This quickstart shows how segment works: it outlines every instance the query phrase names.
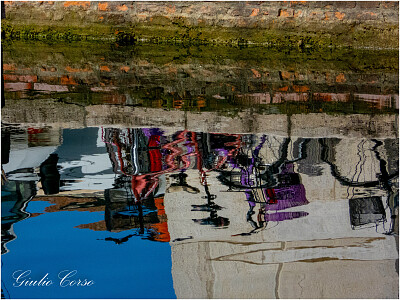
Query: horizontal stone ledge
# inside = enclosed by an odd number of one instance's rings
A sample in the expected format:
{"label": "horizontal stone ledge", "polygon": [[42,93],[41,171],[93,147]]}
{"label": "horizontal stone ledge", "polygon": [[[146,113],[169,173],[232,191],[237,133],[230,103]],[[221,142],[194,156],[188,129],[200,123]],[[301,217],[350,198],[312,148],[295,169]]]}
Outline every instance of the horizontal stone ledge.
{"label": "horizontal stone ledge", "polygon": [[21,100],[19,101],[6,101],[6,105],[2,110],[2,118],[4,123],[22,124],[29,124],[35,127],[46,126],[61,128],[108,127],[158,127],[170,132],[185,130],[200,132],[209,132],[235,134],[252,133],[315,138],[322,137],[353,138],[398,138],[398,114],[374,115],[363,114],[333,115],[324,113],[294,114],[290,116],[283,114],[260,114],[249,109],[238,112],[204,112],[200,113],[177,110],[172,110],[114,105],[94,105],[85,107],[53,102],[49,100],[33,101]]}

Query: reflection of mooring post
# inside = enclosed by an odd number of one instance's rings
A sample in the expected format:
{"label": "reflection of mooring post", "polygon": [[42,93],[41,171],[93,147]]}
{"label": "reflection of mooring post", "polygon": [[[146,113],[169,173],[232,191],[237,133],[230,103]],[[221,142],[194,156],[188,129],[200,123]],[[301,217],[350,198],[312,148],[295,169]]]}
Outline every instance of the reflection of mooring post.
{"label": "reflection of mooring post", "polygon": [[216,198],[216,195],[212,195],[210,192],[207,184],[204,185],[204,186],[207,197],[207,201],[208,205],[211,205],[212,204],[212,200]]}
{"label": "reflection of mooring post", "polygon": [[182,190],[192,194],[196,194],[200,192],[196,187],[190,186],[186,181],[186,177],[189,176],[185,174],[184,171],[182,171],[178,174],[172,174],[171,177],[178,180],[178,182],[174,183],[173,182],[167,190],[168,192],[173,190],[177,191],[178,190]]}
{"label": "reflection of mooring post", "polygon": [[[3,68],[3,52],[1,52],[1,107],[2,109],[5,105],[4,87]],[[1,1],[3,7],[3,0],[2,2]]]}
{"label": "reflection of mooring post", "polygon": [[289,139],[291,136],[291,129],[292,125],[291,118],[292,114],[288,114],[287,117],[287,132]]}
{"label": "reflection of mooring post", "polygon": [[140,234],[144,234],[144,224],[143,211],[142,206],[140,202],[137,202],[137,205],[139,213],[139,218],[140,230]]}
{"label": "reflection of mooring post", "polygon": [[218,216],[216,211],[221,209],[221,207],[214,203],[212,200],[216,199],[216,195],[210,193],[207,182],[205,180],[204,184],[204,188],[206,193],[207,203],[205,206],[209,209],[210,213],[210,217],[212,221],[213,220],[217,219]]}
{"label": "reflection of mooring post", "polygon": [[383,142],[375,139],[371,139],[375,144],[372,149],[374,153],[376,158],[379,162],[380,171],[381,173],[378,178],[383,188],[387,193],[387,203],[390,210],[391,216],[391,227],[389,230],[388,234],[395,232],[395,224],[397,216],[396,215],[394,201],[395,194],[390,183],[391,178],[388,171],[387,166],[388,164],[385,159],[382,158],[378,149],[378,147],[383,146]]}
{"label": "reflection of mooring post", "polygon": [[374,153],[376,158],[379,162],[379,166],[381,174],[380,173],[379,180],[382,186],[388,193],[392,193],[392,188],[389,182],[390,178],[389,174],[387,170],[387,163],[381,156],[379,152],[378,147],[383,145],[383,142],[375,139],[371,140],[376,143],[375,144],[372,149]]}
{"label": "reflection of mooring post", "polygon": [[40,171],[39,175],[41,179],[42,187],[45,195],[50,195],[59,193],[60,187],[60,175],[57,168],[57,164],[59,158],[57,154],[51,154],[40,166]]}

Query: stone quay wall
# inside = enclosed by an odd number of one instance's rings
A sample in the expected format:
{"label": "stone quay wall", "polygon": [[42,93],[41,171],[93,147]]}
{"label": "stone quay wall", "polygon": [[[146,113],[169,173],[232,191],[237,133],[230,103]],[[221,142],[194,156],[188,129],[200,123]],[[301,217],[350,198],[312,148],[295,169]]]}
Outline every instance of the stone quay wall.
{"label": "stone quay wall", "polygon": [[35,39],[52,39],[56,38],[75,39],[114,39],[124,42],[185,42],[197,44],[212,44],[219,43],[243,45],[257,44],[266,46],[310,48],[344,46],[358,48],[398,48],[398,18],[399,2],[395,1],[251,1],[226,2],[208,1],[191,2],[177,1],[164,2],[101,1],[4,1],[3,36],[20,37]]}

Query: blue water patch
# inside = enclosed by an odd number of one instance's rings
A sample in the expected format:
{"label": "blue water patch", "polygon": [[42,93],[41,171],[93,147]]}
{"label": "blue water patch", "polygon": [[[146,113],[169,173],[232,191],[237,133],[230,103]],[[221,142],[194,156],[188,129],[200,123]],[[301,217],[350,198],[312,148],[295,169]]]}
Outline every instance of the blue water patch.
{"label": "blue water patch", "polygon": [[48,207],[49,207],[49,202],[45,201],[30,201],[27,206],[27,211],[30,213],[45,213],[45,208]]}
{"label": "blue water patch", "polygon": [[143,210],[142,208],[142,212],[141,212],[137,209],[128,210],[122,211],[120,211],[116,214],[127,216],[139,216],[141,213],[144,216],[145,216],[151,213],[156,212],[158,211],[144,208]]}
{"label": "blue water patch", "polygon": [[[116,233],[75,228],[82,220],[85,224],[104,220],[103,212],[61,212],[49,213],[25,220],[14,224],[14,232],[18,235],[16,239],[7,244],[9,252],[2,256],[3,265],[2,270],[3,291],[6,298],[176,298],[173,286],[171,270],[171,251],[169,243],[162,243],[150,241],[139,237],[134,237],[119,245],[104,239],[111,236],[117,238],[131,234],[132,230]],[[24,279],[40,281],[47,274],[44,282],[51,280],[52,284],[48,286],[23,286],[17,287]],[[92,286],[72,286],[62,287],[68,280],[94,281]],[[61,276],[76,270],[77,274],[61,282],[59,276],[60,272],[65,271]],[[30,274],[17,282],[13,278],[29,270]]]}

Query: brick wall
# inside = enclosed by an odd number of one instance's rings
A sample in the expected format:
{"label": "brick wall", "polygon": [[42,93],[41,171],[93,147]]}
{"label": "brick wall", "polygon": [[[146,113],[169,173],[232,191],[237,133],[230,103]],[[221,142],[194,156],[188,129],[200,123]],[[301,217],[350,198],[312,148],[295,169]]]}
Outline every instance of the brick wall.
{"label": "brick wall", "polygon": [[[6,20],[15,25],[45,25],[63,27],[79,26],[92,29],[91,33],[114,34],[116,30],[125,30],[129,28],[140,37],[161,36],[167,31],[176,27],[187,29],[200,28],[196,35],[205,39],[219,38],[225,41],[231,39],[243,39],[258,43],[274,39],[274,35],[280,33],[295,35],[313,34],[322,39],[327,37],[331,37],[331,43],[366,47],[370,46],[383,48],[390,47],[397,48],[398,42],[398,11],[399,3],[395,1],[310,1],[204,2],[146,2],[114,1],[110,2],[82,1],[27,1],[21,2],[5,1]],[[263,29],[263,31],[249,34],[249,29],[258,30]],[[148,28],[147,33],[137,29],[144,26]],[[215,32],[215,28],[223,28],[228,31]],[[110,26],[110,30],[103,29],[103,25]],[[149,27],[158,28],[152,32]],[[227,30],[232,28],[236,31]],[[193,37],[197,36],[192,32]]]}
{"label": "brick wall", "polygon": [[180,19],[184,23],[191,26],[214,25],[229,27],[253,27],[268,28],[283,25],[279,23],[316,22],[324,25],[374,21],[375,22],[398,23],[398,9],[399,3],[395,1],[283,1],[265,2],[261,1],[253,2],[206,2],[202,1],[196,2],[131,2],[111,1],[107,2],[87,1],[5,1],[6,17],[12,20],[24,18],[26,22],[60,22],[79,21],[83,24],[91,23],[130,24],[139,22],[162,23],[162,17],[169,20]]}

